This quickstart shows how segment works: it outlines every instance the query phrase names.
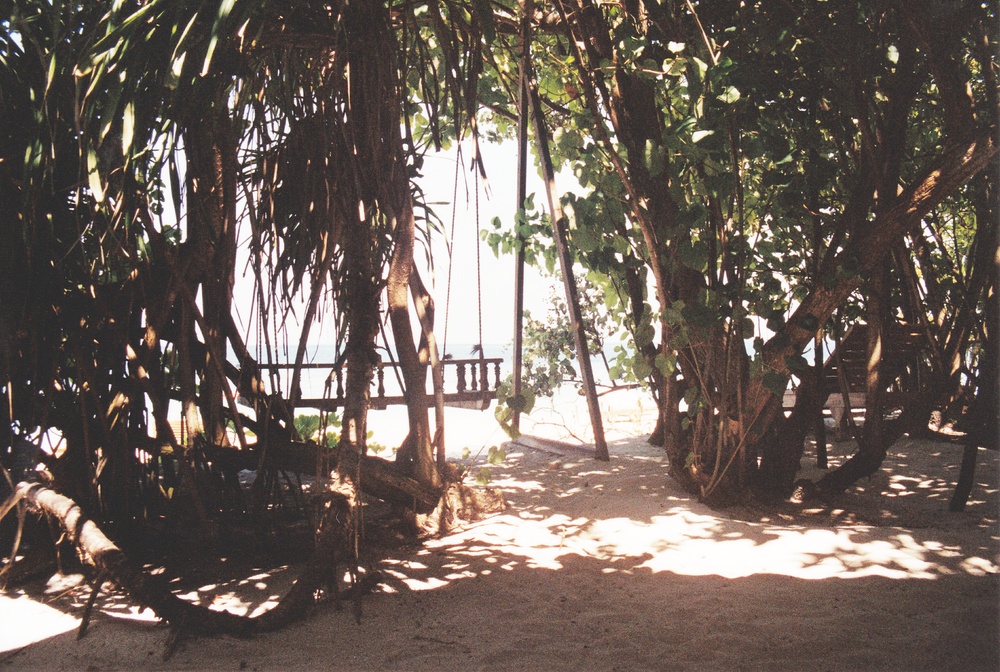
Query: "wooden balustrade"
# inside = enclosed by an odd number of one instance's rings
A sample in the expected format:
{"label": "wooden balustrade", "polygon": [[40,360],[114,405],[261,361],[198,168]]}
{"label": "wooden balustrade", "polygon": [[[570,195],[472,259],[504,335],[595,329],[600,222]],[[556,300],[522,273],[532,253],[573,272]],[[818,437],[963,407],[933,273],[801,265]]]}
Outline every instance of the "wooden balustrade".
{"label": "wooden balustrade", "polygon": [[[495,397],[497,389],[501,383],[501,370],[502,358],[471,358],[467,359],[449,359],[441,361],[444,368],[444,399],[446,405],[467,408],[486,409]],[[323,397],[317,398],[301,398],[296,407],[330,410],[344,406],[344,383],[345,367],[320,363],[303,364],[303,369],[329,369],[324,385]],[[395,362],[379,362],[374,373],[370,403],[371,409],[384,409],[390,406],[406,404],[406,399],[402,389],[401,376],[398,372],[390,376],[390,380],[398,380],[399,394],[387,393],[386,382],[386,370],[398,370],[399,364]],[[260,365],[261,369],[273,369],[290,370],[294,366],[290,364]],[[433,404],[433,394],[428,394],[428,403]]]}

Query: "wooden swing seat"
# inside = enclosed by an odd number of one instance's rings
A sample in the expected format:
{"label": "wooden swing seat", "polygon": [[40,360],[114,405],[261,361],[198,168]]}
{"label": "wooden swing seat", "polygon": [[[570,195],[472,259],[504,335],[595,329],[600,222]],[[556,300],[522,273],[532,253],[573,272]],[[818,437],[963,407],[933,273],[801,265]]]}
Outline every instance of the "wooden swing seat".
{"label": "wooden swing seat", "polygon": [[[486,410],[496,397],[496,393],[501,381],[500,367],[503,362],[503,358],[473,358],[469,359],[448,359],[442,361],[445,381],[444,402],[446,406],[476,410]],[[326,369],[330,371],[327,379],[330,391],[328,396],[317,398],[302,398],[298,402],[296,407],[330,411],[344,406],[343,368],[332,364],[311,363],[303,365],[303,368]],[[406,405],[406,396],[401,392],[397,394],[387,394],[385,379],[385,370],[399,368],[398,363],[379,362],[369,403],[372,410],[385,410],[389,406]],[[434,405],[434,394],[427,394],[428,405]],[[454,386],[449,390],[450,383]]]}

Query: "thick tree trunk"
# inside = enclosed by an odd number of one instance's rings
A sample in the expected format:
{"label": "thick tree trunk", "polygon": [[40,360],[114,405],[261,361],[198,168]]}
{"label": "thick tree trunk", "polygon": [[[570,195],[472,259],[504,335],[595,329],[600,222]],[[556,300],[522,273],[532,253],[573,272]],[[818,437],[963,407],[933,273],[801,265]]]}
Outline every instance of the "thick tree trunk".
{"label": "thick tree trunk", "polygon": [[[853,238],[844,250],[829,264],[833,267],[855,266],[859,272],[831,286],[818,285],[809,293],[783,327],[764,345],[765,371],[781,375],[787,379],[790,374],[786,361],[799,355],[808,341],[813,338],[818,325],[823,324],[859,285],[862,278],[875,272],[898,240],[907,232],[915,227],[928,212],[988,165],[997,152],[997,146],[991,132],[967,144],[953,145],[918,178],[913,185],[898,197],[893,206],[880,213],[867,235]],[[746,440],[749,445],[761,445],[769,429],[781,413],[781,397],[766,386],[763,376],[751,379],[744,400],[749,413]],[[863,464],[844,465],[844,476],[872,469],[866,459]],[[789,489],[791,484],[780,484],[782,489]]]}
{"label": "thick tree trunk", "polygon": [[[375,0],[362,0],[348,4],[344,14],[349,36],[350,110],[349,117],[357,152],[360,158],[358,172],[367,178],[362,183],[361,205],[369,218],[380,218],[392,239],[393,246],[386,285],[389,318],[404,383],[408,410],[409,434],[397,457],[423,485],[435,488],[442,482],[436,465],[430,433],[426,394],[426,363],[421,361],[415,344],[409,305],[409,281],[413,268],[415,224],[399,119],[400,108],[396,64],[392,56],[397,51],[387,7]],[[379,53],[382,57],[373,60],[371,53]]]}
{"label": "thick tree trunk", "polygon": [[759,494],[768,499],[785,497],[791,494],[796,475],[801,467],[801,461],[804,451],[804,445],[809,429],[815,426],[817,415],[822,422],[822,414],[825,397],[821,394],[812,370],[804,373],[795,395],[795,404],[788,418],[780,417],[776,420],[772,433],[768,436],[761,449],[763,459],[753,481]]}

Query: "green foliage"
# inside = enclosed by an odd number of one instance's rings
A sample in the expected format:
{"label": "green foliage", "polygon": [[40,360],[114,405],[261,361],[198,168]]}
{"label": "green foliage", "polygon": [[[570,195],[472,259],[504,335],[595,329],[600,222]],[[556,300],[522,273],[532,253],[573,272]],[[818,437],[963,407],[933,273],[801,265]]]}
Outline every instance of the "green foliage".
{"label": "green foliage", "polygon": [[[339,442],[339,431],[337,431],[341,426],[341,421],[338,415],[334,413],[327,413],[325,426],[321,427],[322,420],[319,414],[300,414],[295,417],[294,424],[296,432],[301,439],[309,441],[316,441],[328,447],[336,447]],[[326,438],[320,438],[324,433]]]}
{"label": "green foliage", "polygon": [[[475,464],[482,453],[482,448],[474,457],[468,447],[464,447],[462,451],[461,460],[466,463],[461,468],[464,475],[474,474],[474,479],[478,485],[485,486],[489,484],[492,478],[492,472],[489,466],[482,466],[475,468]],[[504,449],[495,445],[489,447],[487,451],[486,464],[494,466],[502,464],[506,459],[507,455]]]}
{"label": "green foliage", "polygon": [[383,452],[393,452],[383,444],[371,441],[371,439],[374,435],[374,430],[368,430],[366,438],[366,445],[367,451],[373,454],[378,455]]}
{"label": "green foliage", "polygon": [[524,386],[518,395],[513,395],[512,380],[509,376],[497,389],[497,403],[494,414],[497,421],[508,436],[513,439],[518,439],[519,433],[513,425],[513,418],[515,413],[530,414],[534,407],[536,395],[529,387]]}
{"label": "green foliage", "polygon": [[[995,98],[996,49],[974,52],[971,46],[998,17],[994,6],[968,5],[966,16],[916,5],[879,5],[837,0],[823,3],[646,3],[640,19],[627,5],[605,4],[584,20],[537,35],[533,49],[539,90],[546,101],[556,167],[570,167],[584,189],[563,197],[574,260],[604,292],[600,310],[614,333],[628,333],[632,341],[615,349],[613,372],[617,375],[676,377],[687,404],[683,438],[692,442],[688,465],[713,463],[722,419],[738,416],[739,390],[752,382],[781,395],[790,376],[807,370],[802,354],[784,349],[801,346],[802,334],[838,328],[828,314],[787,324],[797,307],[821,291],[861,284],[862,239],[878,225],[876,211],[931,164],[947,141],[946,115],[955,113],[967,94],[949,96],[941,63],[954,63],[952,91],[970,91],[978,104]],[[905,297],[900,269],[894,269],[894,312],[912,320],[916,312],[942,327],[958,317],[956,288],[963,285],[977,220],[986,215],[984,181],[958,190],[924,219],[923,230],[907,240],[926,301]],[[546,393],[572,370],[568,333],[550,317],[529,321],[529,336],[540,362],[532,372],[535,391]],[[864,286],[846,298],[836,315],[843,324],[864,316]],[[984,129],[996,123],[995,105],[985,104],[990,114],[963,122]],[[496,225],[494,243],[508,237]],[[965,198],[976,192],[979,212]],[[546,229],[536,227],[531,236],[548,237]]]}
{"label": "green foliage", "polygon": [[[552,288],[549,298],[549,305],[544,320],[534,319],[526,310],[523,344],[525,367],[523,375],[523,385],[537,396],[552,396],[564,382],[578,380],[578,373],[574,364],[576,357],[575,337],[565,300]],[[603,352],[604,342],[611,334],[610,329],[612,325],[608,312],[604,308],[602,290],[587,278],[578,282],[578,295],[589,352],[595,356]]]}
{"label": "green foliage", "polygon": [[506,451],[503,449],[496,446],[491,446],[488,452],[487,462],[492,465],[498,465],[503,463],[506,459]]}
{"label": "green foliage", "polygon": [[511,229],[504,229],[504,223],[497,217],[491,221],[492,230],[485,229],[480,232],[481,238],[491,249],[496,256],[512,254],[523,248],[526,262],[531,265],[544,266],[550,273],[554,272],[556,261],[555,249],[551,242],[551,223],[548,216],[537,210],[534,201],[535,194],[529,194],[525,200],[524,207],[515,213],[514,224]]}

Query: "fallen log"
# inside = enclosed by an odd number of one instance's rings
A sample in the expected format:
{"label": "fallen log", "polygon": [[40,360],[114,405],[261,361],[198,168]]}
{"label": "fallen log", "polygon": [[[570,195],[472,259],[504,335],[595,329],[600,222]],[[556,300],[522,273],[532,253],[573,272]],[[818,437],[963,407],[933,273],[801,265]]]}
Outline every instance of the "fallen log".
{"label": "fallen log", "polygon": [[[437,505],[442,495],[441,490],[424,485],[401,473],[396,463],[371,455],[363,455],[361,459],[361,488],[364,493],[390,503],[405,507],[419,513],[431,512]],[[278,470],[307,474],[314,473],[322,451],[329,453],[329,449],[310,442],[290,442],[276,443],[268,447],[268,458],[270,466]],[[341,457],[342,462],[337,469],[343,473],[354,474],[357,467],[358,454],[345,451]],[[216,452],[226,449],[216,448]]]}
{"label": "fallen log", "polygon": [[43,513],[58,522],[80,553],[83,560],[95,568],[96,572],[124,592],[139,605],[150,608],[159,617],[184,633],[247,635],[279,629],[303,616],[314,603],[317,591],[332,584],[335,589],[337,560],[353,559],[353,518],[349,498],[337,492],[327,493],[314,551],[289,591],[275,607],[254,617],[243,616],[191,603],[175,595],[165,580],[142,570],[88,518],[73,500],[41,485],[21,482],[2,509],[9,511],[17,501],[23,501],[33,511]]}
{"label": "fallen log", "polygon": [[[458,520],[470,522],[505,509],[506,503],[500,491],[470,487],[459,482],[457,472],[452,471],[445,476],[446,484],[440,489],[427,486],[401,473],[397,463],[371,455],[360,456],[361,464],[360,488],[363,493],[411,511],[419,528],[426,532],[443,533],[455,526]],[[270,447],[272,463],[276,468],[307,473],[315,467],[318,451],[325,449],[313,443],[291,442]],[[355,473],[359,456],[351,451],[341,455],[340,472],[349,474]]]}
{"label": "fallen log", "polygon": [[[361,457],[361,476],[360,485],[362,492],[392,504],[398,505],[419,514],[433,511],[442,497],[442,490],[428,486],[401,474],[395,463],[375,456],[367,455]],[[340,469],[346,473],[354,473],[358,454],[344,452]]]}
{"label": "fallen log", "polygon": [[[418,516],[427,516],[439,508],[447,492],[452,491],[450,506],[454,515],[466,520],[473,520],[489,512],[495,512],[500,505],[495,498],[498,493],[483,493],[477,498],[472,489],[453,482],[456,477],[444,478],[450,483],[440,489],[425,485],[403,474],[396,462],[370,455],[360,456],[361,464],[360,489],[365,494],[409,510]],[[313,442],[275,441],[268,447],[267,464],[272,469],[303,474],[313,474],[321,458],[329,458],[331,450]],[[206,459],[232,469],[257,469],[255,458],[234,448],[211,446],[205,449]],[[338,470],[346,475],[356,473],[359,456],[352,452],[343,452]]]}

